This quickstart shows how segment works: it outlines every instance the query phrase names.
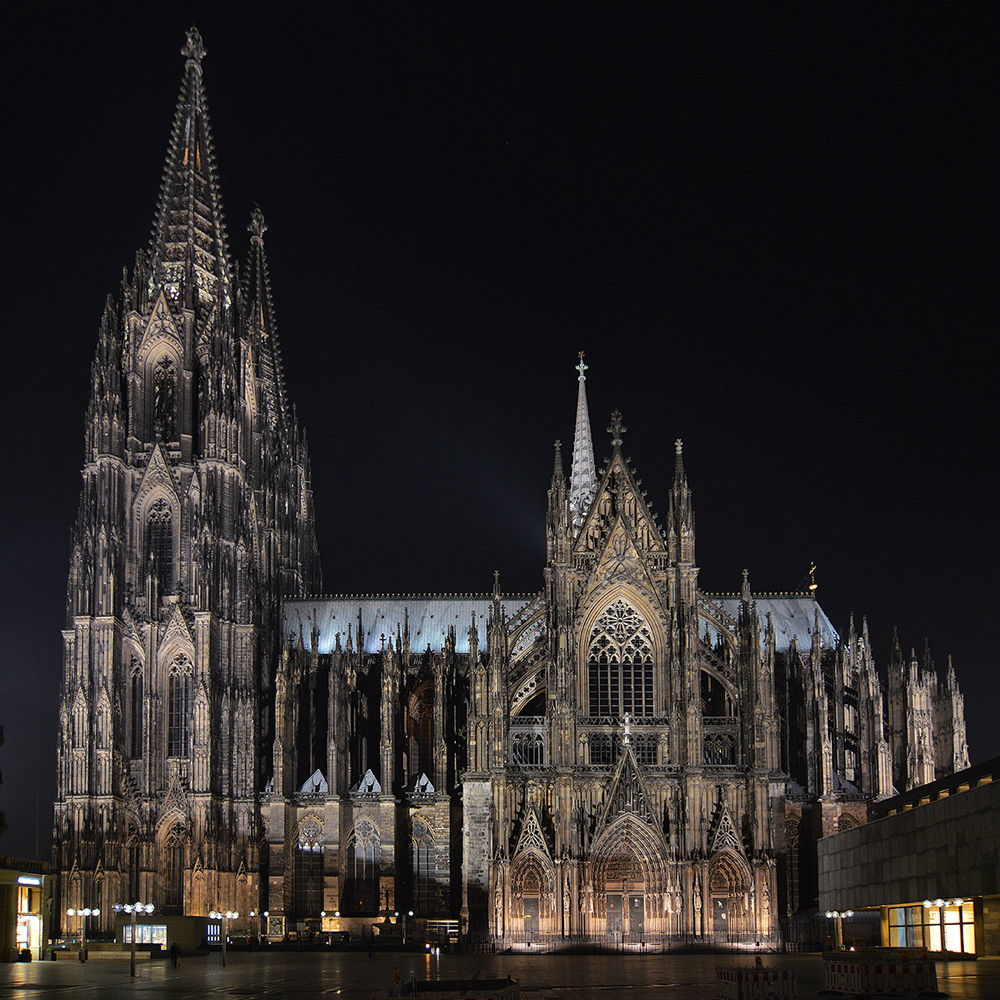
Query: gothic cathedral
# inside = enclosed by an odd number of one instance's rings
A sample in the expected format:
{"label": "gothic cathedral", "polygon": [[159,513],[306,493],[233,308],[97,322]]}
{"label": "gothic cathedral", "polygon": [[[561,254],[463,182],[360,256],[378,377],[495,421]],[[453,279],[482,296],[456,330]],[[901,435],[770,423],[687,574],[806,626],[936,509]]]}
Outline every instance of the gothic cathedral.
{"label": "gothic cathedral", "polygon": [[816,839],[866,821],[866,803],[968,766],[963,703],[951,664],[940,682],[930,658],[905,660],[895,644],[882,688],[864,625],[841,638],[811,594],[755,594],[745,572],[740,593],[710,596],[698,588],[693,507],[679,440],[665,522],[657,523],[622,451],[623,420],[612,416],[610,456],[600,470],[594,460],[582,357],[578,366],[575,434],[569,480],[558,444],[549,492],[544,590],[533,595],[419,595],[322,598],[307,450],[285,392],[259,210],[251,216],[248,260],[239,279],[224,229],[202,73],[203,48],[192,28],[152,240],[105,309],[92,368],[81,499],[73,536],[67,602],[54,835],[55,909],[101,907],[92,930],[113,926],[112,904],[142,898],[168,913],[199,915],[226,908],[267,918],[262,932],[276,938],[305,927],[394,935],[403,912],[426,931],[442,926],[497,947],[594,942],[665,948],[682,943],[777,943],[817,906]]}

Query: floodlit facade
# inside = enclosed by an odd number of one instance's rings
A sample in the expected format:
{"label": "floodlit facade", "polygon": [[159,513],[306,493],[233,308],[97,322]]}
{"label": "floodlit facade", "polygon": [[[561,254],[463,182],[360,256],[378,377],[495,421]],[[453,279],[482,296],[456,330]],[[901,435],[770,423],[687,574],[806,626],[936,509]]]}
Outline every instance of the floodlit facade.
{"label": "floodlit facade", "polygon": [[952,669],[939,686],[932,665],[892,661],[888,714],[865,626],[840,637],[812,595],[754,593],[746,573],[738,593],[711,596],[698,588],[693,501],[678,440],[665,520],[657,521],[621,448],[625,429],[616,413],[604,466],[595,463],[582,358],[577,371],[576,421],[569,477],[558,446],[549,490],[544,588],[534,595],[480,594],[321,597],[307,451],[286,397],[265,260],[263,217],[253,213],[248,263],[238,284],[226,240],[202,78],[202,41],[192,30],[152,243],[105,311],[93,367],[81,506],[73,537],[61,706],[54,859],[60,911],[144,898],[166,913],[240,912],[238,931],[278,936],[306,928],[399,934],[441,927],[504,947],[587,941],[656,948],[695,940],[723,944],[774,943],[817,905],[816,840],[866,821],[867,802],[967,765],[962,699]]}

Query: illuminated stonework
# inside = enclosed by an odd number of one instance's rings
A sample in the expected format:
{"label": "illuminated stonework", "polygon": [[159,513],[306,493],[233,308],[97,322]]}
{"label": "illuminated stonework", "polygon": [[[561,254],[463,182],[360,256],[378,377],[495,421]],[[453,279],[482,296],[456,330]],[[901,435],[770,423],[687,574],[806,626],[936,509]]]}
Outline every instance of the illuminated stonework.
{"label": "illuminated stonework", "polygon": [[73,535],[61,702],[54,858],[58,896],[53,912],[99,906],[106,930],[116,902],[143,898],[163,912],[239,911],[235,934],[306,928],[400,935],[412,910],[411,934],[458,930],[482,941],[535,948],[585,941],[648,949],[694,940],[724,944],[773,943],[816,905],[816,840],[866,820],[866,803],[967,764],[962,701],[952,669],[939,687],[932,665],[891,660],[888,716],[865,625],[841,638],[811,595],[753,593],[746,575],[740,593],[710,596],[698,588],[693,505],[678,441],[665,523],[656,522],[621,447],[626,428],[615,413],[606,465],[596,469],[581,358],[570,480],[558,449],[548,497],[545,588],[531,594],[421,595],[321,599],[307,452],[285,396],[259,209],[252,218],[248,264],[238,293],[224,231],[202,75],[203,47],[192,33],[152,243],[102,320],[93,368],[80,511]]}

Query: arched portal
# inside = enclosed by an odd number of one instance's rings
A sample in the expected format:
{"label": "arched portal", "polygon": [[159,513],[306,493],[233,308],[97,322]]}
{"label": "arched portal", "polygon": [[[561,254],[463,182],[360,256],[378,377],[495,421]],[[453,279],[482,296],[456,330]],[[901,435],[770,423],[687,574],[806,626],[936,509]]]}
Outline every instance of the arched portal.
{"label": "arched portal", "polygon": [[548,917],[553,900],[554,884],[554,873],[549,859],[536,850],[528,850],[520,853],[514,860],[511,867],[512,916],[515,920],[520,917],[523,922],[524,941],[536,943],[541,934],[550,931]]}
{"label": "arched portal", "polygon": [[594,929],[600,932],[601,928],[611,941],[643,943],[647,934],[660,932],[658,902],[664,886],[664,843],[652,828],[632,815],[626,815],[610,826],[598,839],[591,860]]}
{"label": "arched portal", "polygon": [[711,858],[709,868],[709,888],[711,899],[711,915],[713,936],[716,942],[739,942],[752,933],[753,927],[750,892],[752,880],[750,871],[745,861],[734,851],[726,849],[717,853]]}

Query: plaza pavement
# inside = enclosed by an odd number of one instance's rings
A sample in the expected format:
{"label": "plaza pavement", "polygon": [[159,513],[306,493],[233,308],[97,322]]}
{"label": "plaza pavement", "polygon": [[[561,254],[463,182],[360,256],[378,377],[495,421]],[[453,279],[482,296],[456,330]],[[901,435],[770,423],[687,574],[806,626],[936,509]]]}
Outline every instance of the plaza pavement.
{"label": "plaza pavement", "polygon": [[[375,992],[391,987],[397,967],[402,979],[502,978],[510,975],[521,983],[525,1000],[638,1000],[647,996],[672,1000],[709,1000],[716,997],[716,968],[727,965],[752,963],[748,957],[722,954],[668,955],[448,955],[434,957],[415,952],[377,952],[370,960],[366,951],[290,952],[264,950],[256,953],[230,951],[227,968],[222,967],[220,953],[182,957],[176,969],[166,960],[138,963],[136,979],[130,979],[128,961],[42,962],[0,965],[0,999],[81,1000],[92,997],[104,1000],[173,1000],[206,997],[230,1000],[306,997],[369,1000]],[[939,990],[958,1000],[995,1000],[1000,997],[1000,959],[938,964]],[[814,998],[823,990],[823,963],[816,955],[764,955],[765,965],[795,969],[798,998]]]}

